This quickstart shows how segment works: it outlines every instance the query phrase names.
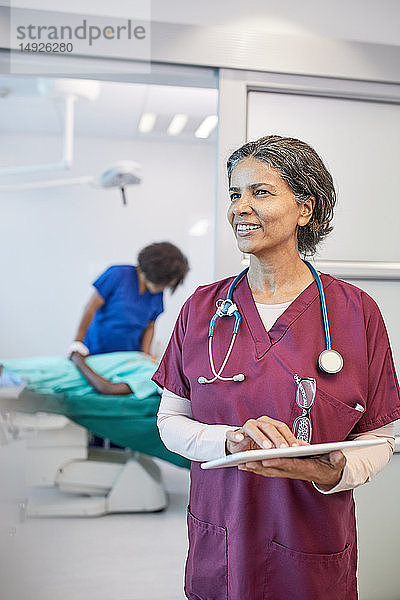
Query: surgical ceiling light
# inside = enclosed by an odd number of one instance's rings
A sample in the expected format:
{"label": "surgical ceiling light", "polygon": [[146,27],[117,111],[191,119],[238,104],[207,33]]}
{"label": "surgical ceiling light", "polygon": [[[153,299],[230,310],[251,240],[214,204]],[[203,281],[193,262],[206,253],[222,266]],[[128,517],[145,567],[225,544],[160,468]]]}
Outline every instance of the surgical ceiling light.
{"label": "surgical ceiling light", "polygon": [[141,183],[142,177],[140,164],[127,160],[123,160],[116,163],[102,173],[99,179],[99,182],[102,187],[107,188],[118,187],[121,192],[124,206],[128,203],[126,201],[125,188],[128,185],[136,185]]}
{"label": "surgical ceiling light", "polygon": [[131,185],[137,185],[141,183],[142,179],[141,167],[138,163],[128,160],[122,160],[115,163],[105,170],[98,178],[91,176],[83,176],[72,178],[30,182],[4,185],[0,185],[0,192],[8,192],[61,187],[86,184],[96,187],[109,188],[119,188],[122,195],[123,204],[127,205],[125,190],[126,186]]}
{"label": "surgical ceiling light", "polygon": [[[62,101],[65,108],[64,119],[63,152],[61,160],[55,163],[37,164],[0,169],[0,175],[18,175],[24,173],[32,173],[51,170],[70,169],[73,164],[74,130],[74,103],[79,99],[94,101],[98,97],[100,90],[100,85],[99,81],[66,79],[38,79],[37,86],[39,93],[56,102]],[[0,185],[0,191],[17,191],[50,188],[86,184],[108,188],[119,188],[122,195],[123,204],[126,205],[126,199],[125,190],[126,186],[140,184],[142,179],[141,168],[139,164],[129,160],[122,160],[113,164],[97,178],[90,176],[82,176],[73,178],[38,181]],[[0,95],[5,96],[3,92],[0,87]],[[155,121],[155,114],[154,117],[153,126]]]}
{"label": "surgical ceiling light", "polygon": [[153,113],[143,113],[141,116],[138,126],[138,130],[142,133],[148,133],[152,131],[154,127],[156,120],[156,115]]}
{"label": "surgical ceiling light", "polygon": [[202,122],[198,128],[195,132],[195,137],[204,139],[208,138],[213,131],[217,125],[218,119],[217,115],[208,115]]}
{"label": "surgical ceiling light", "polygon": [[168,127],[167,131],[168,135],[175,136],[179,135],[182,132],[188,121],[188,116],[184,114],[176,114],[172,119]]}

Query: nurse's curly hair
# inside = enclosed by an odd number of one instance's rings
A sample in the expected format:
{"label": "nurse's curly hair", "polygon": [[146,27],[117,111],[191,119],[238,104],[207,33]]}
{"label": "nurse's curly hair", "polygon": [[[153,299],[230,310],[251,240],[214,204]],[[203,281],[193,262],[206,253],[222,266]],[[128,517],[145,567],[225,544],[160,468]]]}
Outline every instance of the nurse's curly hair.
{"label": "nurse's curly hair", "polygon": [[336,194],[332,177],[319,156],[313,148],[304,142],[294,138],[271,135],[247,143],[232,153],[227,162],[227,171],[230,184],[233,168],[242,160],[248,157],[253,157],[268,164],[279,171],[280,175],[290,187],[298,203],[303,203],[311,197],[315,197],[316,201],[312,216],[307,225],[298,228],[298,250],[304,256],[315,254],[317,246],[321,241],[333,228],[330,224],[333,218]]}
{"label": "nurse's curly hair", "polygon": [[[167,242],[157,242],[147,246],[140,251],[138,257],[138,263],[139,267],[149,281],[157,285],[170,286],[172,294],[183,281],[189,270],[189,264],[185,255],[174,244]],[[170,282],[175,282],[171,287]]]}

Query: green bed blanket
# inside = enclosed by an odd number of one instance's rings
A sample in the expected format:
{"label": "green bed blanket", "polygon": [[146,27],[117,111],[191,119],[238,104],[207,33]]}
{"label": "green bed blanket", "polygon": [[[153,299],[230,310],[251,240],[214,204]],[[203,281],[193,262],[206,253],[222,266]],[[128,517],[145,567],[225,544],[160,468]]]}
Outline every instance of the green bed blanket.
{"label": "green bed blanket", "polygon": [[28,382],[26,387],[17,400],[13,400],[13,408],[18,411],[33,413],[39,411],[63,415],[101,437],[109,439],[116,444],[165,460],[182,467],[189,467],[190,461],[167,450],[160,439],[156,423],[156,417],[160,400],[159,390],[151,378],[157,366],[155,362],[140,352],[120,352],[115,353],[88,356],[87,363],[99,374],[114,382],[124,381],[129,385],[134,393],[128,395],[108,396],[97,394],[79,372],[73,363],[64,357],[33,357],[22,359],[0,359],[5,368],[21,376]]}

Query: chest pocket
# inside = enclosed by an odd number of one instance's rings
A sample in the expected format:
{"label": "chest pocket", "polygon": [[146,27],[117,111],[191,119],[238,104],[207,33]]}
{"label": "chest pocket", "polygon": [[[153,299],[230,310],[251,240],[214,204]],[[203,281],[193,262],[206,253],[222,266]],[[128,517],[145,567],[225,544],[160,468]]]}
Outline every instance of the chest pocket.
{"label": "chest pocket", "polygon": [[311,443],[319,443],[341,441],[346,439],[363,415],[363,411],[356,409],[357,402],[347,404],[329,394],[323,390],[317,388],[316,397],[311,410],[312,429],[313,429]]}

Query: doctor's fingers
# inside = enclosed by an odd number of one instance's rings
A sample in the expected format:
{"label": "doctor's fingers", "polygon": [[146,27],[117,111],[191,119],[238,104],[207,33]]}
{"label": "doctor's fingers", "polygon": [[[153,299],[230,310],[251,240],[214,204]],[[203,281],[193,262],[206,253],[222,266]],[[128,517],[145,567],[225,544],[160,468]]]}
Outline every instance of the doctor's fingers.
{"label": "doctor's fingers", "polygon": [[260,420],[262,419],[250,419],[243,425],[242,429],[246,434],[248,436],[253,439],[260,448],[268,449],[274,447],[287,447],[288,445],[285,438],[271,422]]}
{"label": "doctor's fingers", "polygon": [[250,472],[267,477],[276,477],[298,479],[308,479],[307,475],[304,472],[304,460],[299,465],[299,459],[295,460],[282,458],[274,458],[261,461],[251,461],[238,465],[238,469]]}
{"label": "doctor's fingers", "polygon": [[228,430],[225,435],[226,439],[226,448],[229,454],[236,453],[248,449],[248,442],[249,438],[248,438],[242,433],[237,430]]}
{"label": "doctor's fingers", "polygon": [[[238,466],[238,469],[250,472],[267,477],[282,477],[292,479],[298,479],[308,481],[312,481],[318,485],[328,485],[331,489],[341,478],[346,459],[342,453],[335,452],[330,454],[330,462],[323,462],[319,460],[303,458],[288,459],[283,458],[269,459],[261,461],[252,461]],[[334,453],[338,456],[331,457]]]}
{"label": "doctor's fingers", "polygon": [[242,430],[254,440],[261,448],[282,447],[286,447],[294,445],[298,445],[298,441],[285,423],[270,418],[266,416],[262,416],[257,419],[251,419],[243,425]]}
{"label": "doctor's fingers", "polygon": [[278,420],[271,419],[271,417],[263,416],[256,420],[262,423],[261,427],[265,433],[267,433],[274,443],[275,447],[296,446],[300,445],[301,443],[294,435],[291,430],[287,425],[287,424]]}
{"label": "doctor's fingers", "polygon": [[243,432],[236,430],[230,430],[226,432],[226,445],[228,452],[232,454],[243,451],[255,449],[259,449],[259,445],[250,437]]}
{"label": "doctor's fingers", "polygon": [[238,429],[226,431],[226,439],[233,442],[239,442],[243,441],[244,437],[245,437],[243,433],[239,430],[241,429],[239,427]]}

